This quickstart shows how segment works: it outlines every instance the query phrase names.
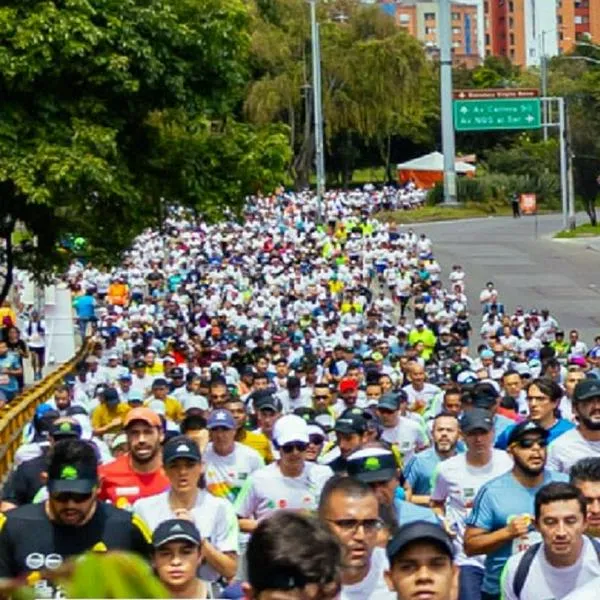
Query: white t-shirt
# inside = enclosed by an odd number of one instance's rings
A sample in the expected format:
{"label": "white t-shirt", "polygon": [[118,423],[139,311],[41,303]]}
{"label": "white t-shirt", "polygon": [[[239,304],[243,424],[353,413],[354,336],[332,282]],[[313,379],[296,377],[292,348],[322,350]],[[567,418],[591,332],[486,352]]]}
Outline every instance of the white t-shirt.
{"label": "white t-shirt", "polygon": [[468,565],[484,567],[485,555],[467,557],[464,552],[465,521],[472,509],[475,497],[482,486],[489,481],[503,474],[512,469],[513,463],[512,458],[504,451],[493,448],[491,460],[483,467],[477,467],[467,464],[466,453],[454,456],[438,464],[432,478],[432,487],[431,500],[440,502],[445,500],[446,520],[456,533],[455,543],[457,552],[456,563],[460,565]]}
{"label": "white t-shirt", "polygon": [[442,391],[439,387],[425,382],[423,389],[420,391],[415,390],[412,384],[409,385],[403,388],[407,395],[408,399],[408,406],[410,410],[414,410],[416,401],[420,401],[424,404],[426,409],[430,407],[434,398],[438,395],[442,393]]}
{"label": "white t-shirt", "polygon": [[[190,511],[193,516],[193,520],[201,535],[202,539],[207,539],[219,552],[239,552],[238,542],[239,528],[236,514],[232,506],[228,501],[214,496],[204,490],[200,490],[194,506]],[[133,512],[139,515],[153,532],[164,520],[176,518],[169,504],[169,491],[138,500],[133,504]],[[219,578],[219,574],[205,562],[200,566],[199,577],[207,581],[215,581]]]}
{"label": "white t-shirt", "polygon": [[597,598],[600,587],[600,577],[592,580],[588,583],[577,589],[564,598],[563,600],[592,600]]}
{"label": "white t-shirt", "polygon": [[224,498],[234,503],[244,483],[253,472],[264,466],[264,462],[258,451],[235,441],[233,452],[226,456],[222,456],[216,453],[211,442],[207,446],[203,456],[203,461],[205,465],[205,475],[208,491],[216,497]]}
{"label": "white t-shirt", "polygon": [[355,584],[342,586],[340,600],[394,600],[396,597],[395,593],[390,592],[382,574],[389,569],[389,564],[384,548],[376,547],[373,552],[369,571],[366,577],[361,581]]}
{"label": "white t-shirt", "polygon": [[[600,563],[596,552],[590,540],[584,536],[584,546],[580,556],[574,565],[562,568],[553,567],[547,560],[545,554],[542,550],[537,552],[530,566],[526,580],[519,596],[515,596],[513,588],[514,580],[519,562],[524,553],[515,554],[507,561],[502,578],[503,586],[503,600],[544,600],[549,599],[566,600],[565,596],[577,590],[592,580],[597,580],[600,575]],[[597,586],[591,596],[579,595],[574,597],[578,599],[592,600],[599,597]]]}
{"label": "white t-shirt", "polygon": [[427,434],[419,424],[414,420],[407,417],[399,416],[397,426],[384,429],[381,437],[385,441],[391,444],[396,444],[403,457],[405,464],[413,456],[415,452],[420,451],[427,447],[429,443]]}
{"label": "white t-shirt", "polygon": [[235,503],[235,508],[238,515],[243,518],[263,519],[278,509],[314,511],[317,507],[322,489],[325,483],[334,473],[329,466],[306,462],[302,474],[297,477],[286,477],[281,472],[278,463],[273,463],[264,468],[257,471],[246,481]]}
{"label": "white t-shirt", "polygon": [[580,459],[590,457],[600,457],[600,442],[592,442],[585,439],[581,434],[578,429],[573,429],[558,437],[555,441],[551,443],[548,449],[548,453],[547,468],[568,474],[572,466]]}

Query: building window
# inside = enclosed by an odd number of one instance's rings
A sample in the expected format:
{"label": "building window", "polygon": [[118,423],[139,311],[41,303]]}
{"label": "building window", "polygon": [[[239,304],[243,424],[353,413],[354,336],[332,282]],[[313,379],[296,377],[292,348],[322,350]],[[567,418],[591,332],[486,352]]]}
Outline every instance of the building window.
{"label": "building window", "polygon": [[431,35],[436,33],[436,28],[434,27],[425,27],[425,34],[427,35]]}
{"label": "building window", "polygon": [[455,42],[453,42],[452,45],[453,48],[459,48],[461,47],[461,43],[457,41]]}
{"label": "building window", "polygon": [[400,22],[403,23],[409,23],[411,19],[409,14],[400,14]]}
{"label": "building window", "polygon": [[491,42],[490,39],[490,34],[485,34],[485,45],[488,46],[489,46]]}
{"label": "building window", "polygon": [[511,0],[509,3],[509,11],[510,13],[514,13],[514,2]]}
{"label": "building window", "polygon": [[510,33],[510,44],[513,45],[515,44],[515,37],[513,33]]}
{"label": "building window", "polygon": [[463,32],[462,31],[460,27],[456,27],[452,28],[452,33],[455,35],[459,35]]}
{"label": "building window", "polygon": [[487,14],[489,13],[489,2],[486,0],[484,3],[484,13]]}
{"label": "building window", "polygon": [[514,60],[515,56],[515,51],[514,49],[510,49],[509,53],[510,55],[511,60]]}
{"label": "building window", "polygon": [[424,19],[427,21],[435,20],[435,13],[424,13]]}
{"label": "building window", "polygon": [[557,18],[557,20],[558,24],[562,25],[563,21],[562,15],[558,15]]}
{"label": "building window", "polygon": [[461,20],[461,14],[457,12],[453,12],[452,15],[452,20],[456,21],[457,20]]}
{"label": "building window", "polygon": [[512,29],[514,28],[514,21],[513,17],[510,17],[509,20],[509,28]]}

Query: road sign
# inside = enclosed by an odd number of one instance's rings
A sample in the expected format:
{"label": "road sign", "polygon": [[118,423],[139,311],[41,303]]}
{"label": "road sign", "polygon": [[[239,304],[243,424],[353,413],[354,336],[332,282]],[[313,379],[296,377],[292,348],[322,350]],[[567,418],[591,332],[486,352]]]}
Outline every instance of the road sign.
{"label": "road sign", "polygon": [[526,215],[536,214],[537,210],[536,205],[536,194],[520,194],[520,208],[521,214]]}
{"label": "road sign", "polygon": [[454,109],[454,124],[457,131],[499,130],[512,129],[535,129],[541,127],[541,101],[537,94],[537,90],[464,90],[455,92]]}

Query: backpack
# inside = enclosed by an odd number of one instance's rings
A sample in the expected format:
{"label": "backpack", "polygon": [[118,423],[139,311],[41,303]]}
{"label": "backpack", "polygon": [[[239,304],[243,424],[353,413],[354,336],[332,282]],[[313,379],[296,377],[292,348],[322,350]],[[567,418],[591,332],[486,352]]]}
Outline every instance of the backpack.
{"label": "backpack", "polygon": [[[542,543],[539,542],[529,547],[524,553],[520,560],[516,570],[515,577],[513,581],[513,594],[519,599],[521,591],[522,591],[528,575],[530,567]],[[596,552],[599,561],[600,563],[600,540],[590,537],[590,540]]]}

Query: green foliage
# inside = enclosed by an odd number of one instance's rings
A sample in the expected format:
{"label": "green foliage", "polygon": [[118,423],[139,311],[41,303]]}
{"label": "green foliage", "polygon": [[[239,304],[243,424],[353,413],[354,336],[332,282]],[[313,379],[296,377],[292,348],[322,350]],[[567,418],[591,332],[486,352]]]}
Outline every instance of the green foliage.
{"label": "green foliage", "polygon": [[[39,274],[59,265],[70,256],[58,244],[71,233],[85,238],[90,257],[115,260],[137,232],[160,219],[162,198],[171,203],[181,202],[217,217],[226,209],[239,207],[245,194],[280,181],[288,155],[281,140],[287,135],[284,130],[253,128],[235,123],[230,116],[241,99],[248,76],[250,14],[242,0],[74,0],[67,2],[5,1],[0,8],[0,83],[3,91],[0,107],[0,219],[8,232],[20,221],[35,239],[35,244],[18,247],[14,260]],[[173,144],[174,128],[181,148]]]}
{"label": "green foliage", "polygon": [[487,153],[485,157],[489,171],[515,175],[539,176],[548,173],[558,173],[559,149],[558,140],[552,138],[545,142],[532,139],[529,134],[523,133],[510,148],[497,147]]}

